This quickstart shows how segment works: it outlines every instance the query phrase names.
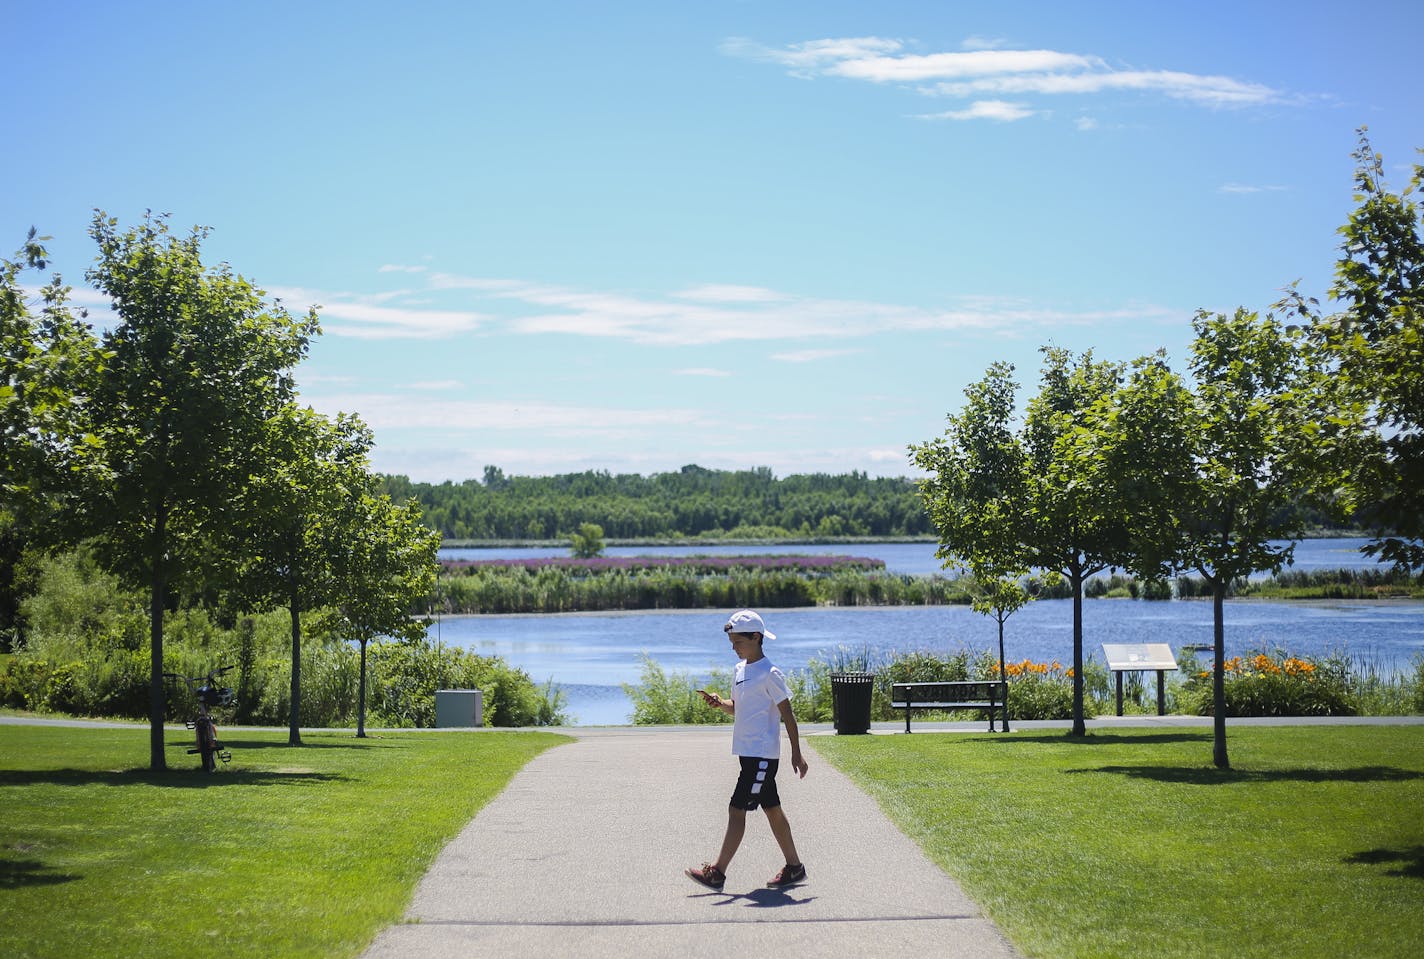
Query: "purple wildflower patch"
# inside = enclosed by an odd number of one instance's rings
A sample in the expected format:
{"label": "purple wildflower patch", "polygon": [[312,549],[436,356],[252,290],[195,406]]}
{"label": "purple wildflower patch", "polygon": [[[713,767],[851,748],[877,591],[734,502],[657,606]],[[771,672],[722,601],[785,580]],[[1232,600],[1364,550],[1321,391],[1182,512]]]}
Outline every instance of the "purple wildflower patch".
{"label": "purple wildflower patch", "polygon": [[885,561],[873,558],[836,555],[788,554],[784,555],[726,556],[641,556],[585,558],[552,557],[517,559],[465,560],[444,560],[441,565],[447,570],[509,569],[518,568],[534,571],[545,569],[587,573],[630,572],[670,569],[693,574],[721,574],[740,570],[766,572],[827,573],[842,570],[869,570],[884,569]]}

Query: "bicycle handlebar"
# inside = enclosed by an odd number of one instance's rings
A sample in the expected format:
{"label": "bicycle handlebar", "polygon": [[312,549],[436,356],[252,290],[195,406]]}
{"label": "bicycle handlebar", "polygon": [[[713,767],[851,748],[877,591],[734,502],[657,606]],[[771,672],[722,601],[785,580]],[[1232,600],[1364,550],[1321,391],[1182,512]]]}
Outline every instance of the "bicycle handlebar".
{"label": "bicycle handlebar", "polygon": [[228,671],[237,668],[233,665],[225,665],[210,671],[206,674],[192,677],[186,677],[176,673],[168,672],[162,672],[163,677],[186,681],[200,681],[217,677]]}

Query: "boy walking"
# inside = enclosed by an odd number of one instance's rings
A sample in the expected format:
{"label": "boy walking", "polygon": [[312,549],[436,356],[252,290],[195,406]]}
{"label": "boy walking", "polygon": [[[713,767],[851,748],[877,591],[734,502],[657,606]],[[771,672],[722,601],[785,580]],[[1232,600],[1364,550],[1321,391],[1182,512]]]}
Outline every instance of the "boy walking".
{"label": "boy walking", "polygon": [[725,883],[725,873],[744,836],[747,812],[761,807],[787,864],[766,884],[772,888],[785,888],[805,882],[806,871],[796,851],[788,820],[782,810],[776,784],[780,750],[779,726],[784,724],[791,746],[791,766],[802,779],[809,770],[800,750],[799,734],[784,676],[763,653],[763,641],[775,639],[758,613],[745,609],[733,613],[723,628],[738,659],[731,699],[703,690],[698,691],[708,704],[733,716],[733,751],[740,759],[741,770],[730,804],[726,831],[717,861],[685,870],[690,879],[719,892]]}

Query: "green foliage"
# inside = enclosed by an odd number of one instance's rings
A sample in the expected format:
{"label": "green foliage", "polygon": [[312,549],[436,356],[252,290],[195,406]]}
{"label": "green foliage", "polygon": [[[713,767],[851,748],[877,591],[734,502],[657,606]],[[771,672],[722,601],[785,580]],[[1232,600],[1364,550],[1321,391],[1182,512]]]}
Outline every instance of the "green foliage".
{"label": "green foliage", "polygon": [[[1349,661],[1343,656],[1298,658],[1278,652],[1274,653],[1252,653],[1224,661],[1225,716],[1349,716],[1358,713],[1359,693],[1355,686]],[[1214,715],[1215,705],[1212,689],[1213,670],[1197,670],[1194,663],[1187,667],[1188,677],[1178,697],[1181,710],[1202,715]]]}
{"label": "green foliage", "polygon": [[[31,625],[29,645],[0,668],[0,702],[15,709],[140,719],[146,711],[148,651],[144,648],[142,604],[137,595],[121,590],[115,578],[99,569],[83,550],[46,560],[40,565],[37,590],[25,603]],[[424,621],[411,620],[411,638],[370,643],[370,701],[374,721],[381,726],[431,726],[434,721],[434,691],[438,688],[482,688],[488,725],[537,726],[566,722],[560,693],[550,688],[539,689],[525,672],[497,658],[481,657],[462,649],[437,647],[424,637]],[[249,616],[230,624],[213,618],[205,608],[190,605],[165,615],[164,671],[194,677],[222,664],[239,667],[227,678],[238,694],[234,705],[217,711],[219,722],[285,726],[291,718],[291,665],[288,613],[279,611]],[[313,627],[300,653],[303,682],[298,723],[308,727],[352,726],[358,723],[359,656],[346,640],[350,622],[335,609],[320,609],[312,617]],[[185,717],[192,713],[191,696],[180,683],[164,685],[166,716]]]}
{"label": "green foliage", "polygon": [[580,524],[578,531],[571,537],[571,551],[573,556],[577,558],[594,558],[602,555],[605,549],[603,528],[599,524],[585,522]]}
{"label": "green foliage", "polygon": [[1361,516],[1376,534],[1373,550],[1385,560],[1412,569],[1424,568],[1424,211],[1410,194],[1424,186],[1424,166],[1415,165],[1406,188],[1397,194],[1387,187],[1381,155],[1374,153],[1363,128],[1355,154],[1355,200],[1359,205],[1339,231],[1343,239],[1331,296],[1343,306],[1337,314],[1318,316],[1312,304],[1295,296],[1294,305],[1310,323],[1312,340],[1337,367],[1333,381],[1343,395],[1368,410],[1371,442],[1363,447],[1351,443],[1344,451],[1355,467],[1346,491],[1362,507]]}
{"label": "green foliage", "polygon": [[386,489],[395,499],[417,498],[426,522],[447,540],[543,540],[566,537],[586,522],[601,526],[608,537],[618,539],[701,538],[776,539],[856,536],[884,538],[926,535],[932,531],[913,484],[905,479],[872,478],[863,473],[793,475],[777,480],[767,468],[724,472],[690,465],[677,471],[643,476],[594,471],[545,477],[507,476],[496,467],[485,467],[485,482],[414,483],[404,476],[385,476]]}
{"label": "green foliage", "polygon": [[33,228],[15,259],[0,259],[0,652],[11,649],[21,628],[18,571],[26,552],[53,548],[69,541],[81,525],[83,494],[91,478],[98,445],[89,423],[85,400],[105,359],[90,329],[68,306],[69,289],[56,274],[32,300],[21,280],[27,270],[44,270],[48,263],[43,241]]}
{"label": "green foliage", "polygon": [[263,294],[225,264],[210,269],[200,259],[206,230],[199,228],[183,239],[170,234],[165,217],[147,215],[140,226],[122,231],[115,220],[98,211],[89,230],[100,252],[87,277],[95,288],[112,299],[119,320],[101,339],[109,359],[100,370],[86,408],[103,455],[102,481],[90,485],[98,557],[127,587],[147,590],[150,627],[150,763],[155,770],[163,769],[163,612],[170,588],[218,585],[244,557],[212,546],[228,532],[232,509],[264,464],[260,457],[268,419],[295,395],[291,373],[318,328],[314,312],[299,320],[263,300]]}
{"label": "green foliage", "polygon": [[791,570],[734,569],[726,572],[700,573],[677,567],[600,570],[485,566],[469,568],[440,577],[437,597],[442,609],[457,613],[534,613],[608,610],[760,607],[777,608],[823,605],[850,606],[963,604],[971,601],[966,585],[956,580],[847,569],[824,575],[807,575]]}
{"label": "green foliage", "polygon": [[[940,535],[940,557],[970,568],[982,582],[1015,581],[1034,568],[1061,574],[1074,601],[1074,731],[1083,732],[1083,647],[1081,605],[1084,584],[1092,575],[1117,565],[1154,579],[1164,578],[1173,555],[1173,524],[1160,524],[1188,455],[1179,431],[1187,393],[1160,356],[1140,358],[1129,373],[1123,365],[1096,361],[1089,352],[1076,357],[1062,348],[1044,347],[1039,393],[1030,400],[1021,424],[1016,422],[1014,369],[1006,363],[993,364],[981,381],[967,388],[963,413],[949,416],[944,436],[911,448],[916,465],[930,474],[920,483],[925,505]],[[999,622],[1012,611],[1000,604]]]}
{"label": "green foliage", "polygon": [[659,724],[692,725],[732,723],[732,716],[707,704],[698,693],[698,689],[720,690],[724,698],[731,696],[732,676],[729,670],[714,670],[707,677],[697,678],[685,673],[668,673],[646,654],[642,658],[640,680],[637,685],[624,684],[623,688],[634,706],[632,721],[635,725],[652,725]]}

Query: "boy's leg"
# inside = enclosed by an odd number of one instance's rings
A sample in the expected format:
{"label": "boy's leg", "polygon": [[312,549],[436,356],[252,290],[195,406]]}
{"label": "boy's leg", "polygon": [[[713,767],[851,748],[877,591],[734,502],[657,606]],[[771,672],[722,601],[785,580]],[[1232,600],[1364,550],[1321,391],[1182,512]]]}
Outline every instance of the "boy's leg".
{"label": "boy's leg", "polygon": [[780,805],[772,807],[764,807],[764,811],[773,834],[783,854],[786,864],[791,865],[799,865],[801,861],[795,847],[789,822]]}
{"label": "boy's leg", "polygon": [[744,836],[746,821],[746,811],[730,805],[728,812],[728,822],[721,850],[715,865],[720,872],[725,873]]}

